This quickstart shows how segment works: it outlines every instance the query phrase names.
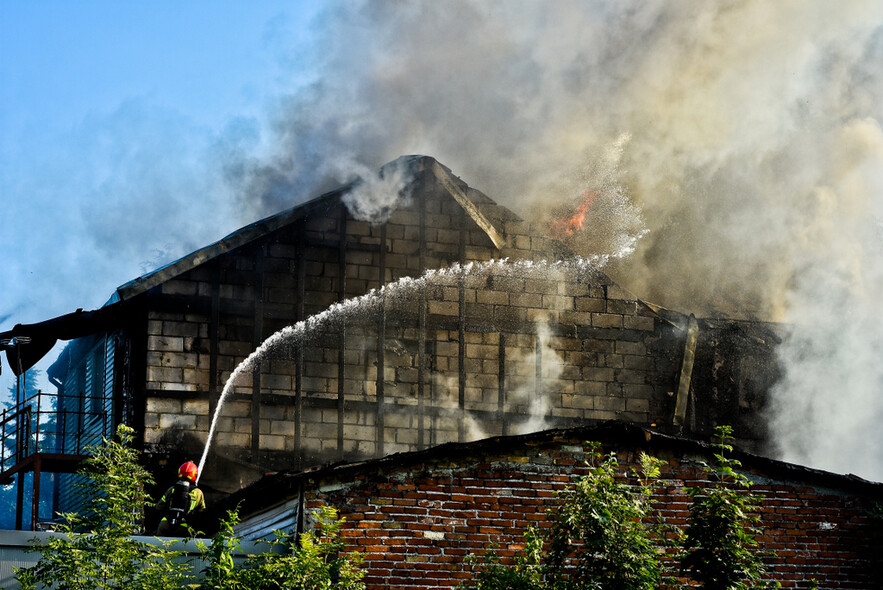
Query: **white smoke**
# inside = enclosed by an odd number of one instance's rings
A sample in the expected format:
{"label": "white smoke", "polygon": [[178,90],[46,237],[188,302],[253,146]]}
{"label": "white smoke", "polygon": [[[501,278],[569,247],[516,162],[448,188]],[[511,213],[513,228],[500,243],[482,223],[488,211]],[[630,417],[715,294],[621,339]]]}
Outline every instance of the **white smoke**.
{"label": "white smoke", "polygon": [[[553,334],[549,325],[549,317],[543,317],[536,322],[536,343],[533,349],[519,349],[506,360],[508,366],[507,373],[508,377],[506,399],[508,405],[519,407],[518,413],[528,417],[525,421],[508,425],[511,433],[519,434],[535,432],[552,427],[550,411],[555,404],[550,396],[562,394],[555,383],[563,373],[564,359],[552,343]],[[536,370],[538,363],[541,369],[539,377]]]}
{"label": "white smoke", "polygon": [[816,188],[808,207],[812,219],[800,236],[798,268],[786,301],[792,334],[778,350],[786,371],[773,396],[772,426],[784,459],[883,480],[883,465],[880,458],[883,447],[879,426],[883,417],[883,363],[879,362],[883,351],[883,317],[879,312],[883,287],[883,243],[881,175],[883,168],[883,133],[875,120],[852,121],[837,133],[837,148],[822,171],[833,183]]}
{"label": "white smoke", "polygon": [[405,206],[410,202],[410,184],[413,179],[413,173],[406,160],[399,159],[384,167],[379,175],[373,170],[356,162],[348,162],[343,171],[358,172],[359,180],[352,189],[342,196],[342,200],[352,215],[357,219],[374,223],[382,223],[388,220],[390,213],[398,207]]}

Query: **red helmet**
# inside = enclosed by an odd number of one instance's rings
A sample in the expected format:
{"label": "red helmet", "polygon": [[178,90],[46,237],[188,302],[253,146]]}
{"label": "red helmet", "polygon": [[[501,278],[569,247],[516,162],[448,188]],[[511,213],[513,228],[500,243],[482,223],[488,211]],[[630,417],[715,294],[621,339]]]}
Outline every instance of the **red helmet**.
{"label": "red helmet", "polygon": [[198,474],[198,468],[196,464],[191,461],[187,461],[179,467],[178,473],[178,477],[183,479],[187,479],[195,482],[197,478]]}

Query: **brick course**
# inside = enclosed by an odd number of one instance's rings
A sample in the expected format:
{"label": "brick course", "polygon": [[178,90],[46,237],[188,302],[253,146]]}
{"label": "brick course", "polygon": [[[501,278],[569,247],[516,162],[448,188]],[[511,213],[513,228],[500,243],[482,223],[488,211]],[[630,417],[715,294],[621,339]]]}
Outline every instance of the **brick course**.
{"label": "brick course", "polygon": [[[495,552],[508,564],[523,545],[523,535],[529,526],[549,527],[548,511],[554,509],[557,491],[586,473],[584,438],[593,434],[612,439],[604,445],[605,452],[616,451],[623,472],[638,467],[637,456],[641,450],[664,460],[660,485],[653,499],[657,512],[667,524],[683,528],[689,519],[689,500],[684,487],[709,483],[698,461],[713,461],[709,448],[692,442],[614,426],[596,431],[564,431],[449,447],[429,452],[411,454],[362,466],[337,468],[295,477],[289,484],[303,485],[307,515],[324,505],[335,506],[347,520],[342,534],[347,550],[364,554],[368,588],[451,588],[468,575],[463,559],[470,553],[482,553],[495,543]],[[777,553],[764,559],[771,577],[785,588],[809,588],[811,579],[818,580],[820,588],[877,588],[871,577],[868,508],[881,499],[883,484],[868,484],[857,490],[850,479],[745,455],[741,457],[746,474],[756,482],[751,491],[762,496],[762,533],[757,539],[761,550]],[[231,499],[254,508],[268,502],[265,494],[248,489]],[[669,587],[687,586],[687,580],[672,578]],[[251,496],[262,498],[250,505]],[[263,485],[286,485],[269,481]]]}

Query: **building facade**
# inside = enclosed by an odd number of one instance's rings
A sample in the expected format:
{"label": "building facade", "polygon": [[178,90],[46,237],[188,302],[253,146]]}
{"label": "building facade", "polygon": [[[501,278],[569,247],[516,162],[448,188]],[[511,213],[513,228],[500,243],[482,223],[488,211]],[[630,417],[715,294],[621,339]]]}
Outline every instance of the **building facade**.
{"label": "building facade", "polygon": [[[159,481],[171,480],[179,463],[201,457],[217,414],[201,485],[213,496],[234,492],[270,471],[419,450],[445,443],[614,419],[703,436],[720,423],[733,424],[744,443],[761,449],[765,435],[759,411],[777,372],[773,355],[778,327],[759,323],[698,319],[646,303],[613,282],[591,261],[578,258],[544,229],[527,222],[468,185],[431,157],[404,157],[384,167],[380,175],[407,172],[398,200],[377,219],[365,220],[351,199],[361,184],[346,186],[246,227],[175,262],[121,286],[104,308],[15,329],[32,337],[73,339],[49,372],[59,387],[59,408],[104,410],[102,420],[79,418],[69,426],[83,433],[107,433],[120,421],[132,425]],[[70,510],[76,502],[62,499],[59,509]]]}

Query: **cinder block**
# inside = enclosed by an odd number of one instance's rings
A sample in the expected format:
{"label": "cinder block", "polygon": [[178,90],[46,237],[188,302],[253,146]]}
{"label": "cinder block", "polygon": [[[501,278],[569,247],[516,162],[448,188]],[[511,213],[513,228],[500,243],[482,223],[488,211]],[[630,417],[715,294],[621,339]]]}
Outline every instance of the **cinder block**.
{"label": "cinder block", "polygon": [[217,438],[217,442],[223,446],[238,447],[251,447],[251,434],[235,433],[225,433],[224,435]]}
{"label": "cinder block", "polygon": [[605,311],[608,313],[633,316],[637,313],[637,305],[636,301],[626,301],[610,299],[606,301],[606,307]]}
{"label": "cinder block", "polygon": [[282,390],[289,391],[293,389],[293,380],[291,375],[273,374],[265,373],[261,375],[261,387],[271,390]]}
{"label": "cinder block", "polygon": [[209,404],[208,400],[183,400],[183,413],[197,415],[207,415],[209,411]]}
{"label": "cinder block", "polygon": [[196,295],[198,286],[198,282],[175,279],[171,279],[162,283],[162,293],[170,295]]}
{"label": "cinder block", "polygon": [[281,451],[285,450],[285,436],[280,436],[268,434],[264,434],[260,436],[259,442],[261,449],[275,451]]}
{"label": "cinder block", "polygon": [[637,299],[634,295],[625,289],[615,284],[605,285],[605,294],[608,299],[630,301]]}
{"label": "cinder block", "polygon": [[646,355],[646,348],[643,342],[631,342],[620,340],[616,342],[615,348],[615,352],[619,354],[630,355]]}
{"label": "cinder block", "polygon": [[175,322],[167,321],[162,323],[162,335],[176,337],[174,336],[187,337],[199,337],[199,323],[181,322]]}
{"label": "cinder block", "polygon": [[646,373],[642,371],[622,368],[624,369],[617,371],[616,380],[619,383],[638,384],[642,384],[646,383]]}
{"label": "cinder block", "polygon": [[563,324],[584,325],[591,325],[593,312],[564,310],[559,312],[558,316],[559,318],[559,322]]}
{"label": "cinder block", "polygon": [[229,417],[246,417],[251,415],[251,406],[250,402],[244,401],[231,401],[226,401],[222,410],[222,414]]}
{"label": "cinder block", "polygon": [[510,293],[509,302],[510,300],[510,305],[522,307],[543,308],[543,296],[538,293]]}
{"label": "cinder block", "polygon": [[622,328],[623,324],[623,316],[614,314],[600,313],[591,313],[591,324],[593,327],[610,328]]}
{"label": "cinder block", "polygon": [[163,336],[151,335],[148,338],[147,348],[150,350],[164,352],[184,352],[184,342],[182,337]]}
{"label": "cinder block", "polygon": [[[510,295],[508,292],[495,290],[477,290],[476,293],[475,301],[480,304],[489,304],[508,305],[510,300]],[[456,292],[453,288],[452,290]]]}
{"label": "cinder block", "polygon": [[645,399],[635,398],[626,398],[625,410],[631,412],[641,412],[648,413],[650,410],[650,404],[649,400]]}
{"label": "cinder block", "polygon": [[345,424],[343,430],[343,435],[345,439],[356,440],[372,440],[376,439],[376,431],[375,427],[351,425]]}
{"label": "cinder block", "polygon": [[193,385],[198,389],[208,389],[210,379],[208,370],[192,369],[183,369],[183,382],[187,384]]}
{"label": "cinder block", "polygon": [[626,329],[649,331],[654,330],[655,326],[654,318],[641,316],[625,316],[623,319],[623,324]]}
{"label": "cinder block", "polygon": [[160,414],[159,424],[160,428],[166,429],[174,427],[188,429],[195,429],[196,417],[192,415],[170,414]]}
{"label": "cinder block", "polygon": [[182,400],[166,398],[160,398],[152,397],[147,399],[146,404],[146,411],[149,413],[157,413],[180,414],[182,410]]}
{"label": "cinder block", "polygon": [[594,409],[602,411],[625,411],[625,404],[626,400],[624,398],[604,396],[605,397],[598,397],[594,398]]}
{"label": "cinder block", "polygon": [[586,396],[603,396],[607,394],[606,382],[584,381],[578,381],[574,383],[574,390],[575,394]]}
{"label": "cinder block", "polygon": [[575,306],[574,305],[575,298],[566,296],[556,295],[543,295],[542,302],[542,307],[546,309],[561,311],[566,311],[573,310]]}
{"label": "cinder block", "polygon": [[561,400],[562,406],[566,408],[587,409],[594,409],[595,405],[594,400],[596,396],[580,394],[566,394],[561,396]]}
{"label": "cinder block", "polygon": [[459,313],[459,306],[456,302],[438,301],[428,301],[428,312],[432,315],[438,315],[457,316]]}
{"label": "cinder block", "polygon": [[624,367],[628,369],[633,369],[647,372],[652,370],[654,364],[652,358],[647,356],[627,355],[624,358]]}

